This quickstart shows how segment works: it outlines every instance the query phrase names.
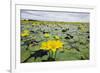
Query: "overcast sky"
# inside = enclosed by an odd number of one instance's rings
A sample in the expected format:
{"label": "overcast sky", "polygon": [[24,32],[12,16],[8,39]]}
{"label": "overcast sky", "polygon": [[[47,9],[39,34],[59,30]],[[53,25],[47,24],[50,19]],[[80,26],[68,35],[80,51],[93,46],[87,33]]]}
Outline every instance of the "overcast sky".
{"label": "overcast sky", "polygon": [[45,11],[41,11],[27,10],[21,10],[21,19],[30,19],[35,20],[48,21],[58,21],[71,22],[89,22],[89,13],[73,12],[57,12]]}

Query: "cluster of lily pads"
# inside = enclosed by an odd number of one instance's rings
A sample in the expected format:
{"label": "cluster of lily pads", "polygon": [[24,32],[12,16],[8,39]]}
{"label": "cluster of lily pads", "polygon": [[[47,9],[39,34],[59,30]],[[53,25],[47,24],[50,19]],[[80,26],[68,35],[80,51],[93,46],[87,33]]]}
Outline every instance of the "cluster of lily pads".
{"label": "cluster of lily pads", "polygon": [[38,62],[55,61],[63,61],[80,60],[88,60],[89,58],[89,23],[67,22],[57,22],[43,21],[25,20],[21,20],[21,63],[32,62]]}

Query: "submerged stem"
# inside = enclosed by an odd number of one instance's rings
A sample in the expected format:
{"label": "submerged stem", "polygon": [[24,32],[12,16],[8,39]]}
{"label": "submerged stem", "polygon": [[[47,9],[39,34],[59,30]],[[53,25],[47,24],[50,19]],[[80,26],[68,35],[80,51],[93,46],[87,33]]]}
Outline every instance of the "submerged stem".
{"label": "submerged stem", "polygon": [[56,58],[57,50],[56,52],[55,50],[55,60]]}

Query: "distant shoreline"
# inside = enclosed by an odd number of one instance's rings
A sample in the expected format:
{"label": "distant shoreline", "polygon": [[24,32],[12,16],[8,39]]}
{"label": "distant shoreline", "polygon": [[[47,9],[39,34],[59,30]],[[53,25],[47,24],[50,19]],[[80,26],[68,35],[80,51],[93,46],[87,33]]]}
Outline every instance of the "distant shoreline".
{"label": "distant shoreline", "polygon": [[37,24],[39,23],[48,24],[83,24],[81,23],[85,24],[89,24],[89,22],[70,22],[58,21],[47,21],[35,20],[21,20],[22,23],[24,23],[28,22],[33,23],[33,22]]}

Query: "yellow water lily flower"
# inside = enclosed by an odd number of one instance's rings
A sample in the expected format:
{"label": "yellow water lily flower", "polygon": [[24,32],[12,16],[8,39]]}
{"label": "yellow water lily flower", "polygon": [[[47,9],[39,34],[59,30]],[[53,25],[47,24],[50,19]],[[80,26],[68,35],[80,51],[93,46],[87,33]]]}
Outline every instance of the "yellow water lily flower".
{"label": "yellow water lily flower", "polygon": [[30,36],[29,35],[30,32],[28,30],[24,30],[21,34],[22,37]]}
{"label": "yellow water lily flower", "polygon": [[49,50],[50,48],[48,43],[46,42],[42,42],[41,47],[41,49],[45,50]]}
{"label": "yellow water lily flower", "polygon": [[52,50],[50,51],[54,52],[58,49],[62,49],[63,45],[63,43],[59,40],[49,40],[46,42],[42,42],[41,47],[41,49],[46,50]]}
{"label": "yellow water lily flower", "polygon": [[50,36],[50,34],[46,33],[43,35],[47,38],[51,37]]}
{"label": "yellow water lily flower", "polygon": [[63,42],[59,41],[61,40],[56,40],[55,45],[56,43],[56,48],[59,49],[63,47]]}

